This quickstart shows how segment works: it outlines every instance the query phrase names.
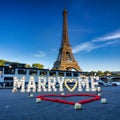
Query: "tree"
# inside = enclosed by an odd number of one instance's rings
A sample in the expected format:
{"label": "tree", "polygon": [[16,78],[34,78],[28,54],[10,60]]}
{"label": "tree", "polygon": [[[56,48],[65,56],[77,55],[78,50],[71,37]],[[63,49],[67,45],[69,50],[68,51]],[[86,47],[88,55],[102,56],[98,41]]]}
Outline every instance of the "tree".
{"label": "tree", "polygon": [[103,73],[107,76],[110,76],[111,74],[111,72],[110,71],[106,71]]}
{"label": "tree", "polygon": [[50,70],[59,70],[57,68],[53,68]]}
{"label": "tree", "polygon": [[30,68],[32,66],[30,64],[26,64],[25,66],[26,68]]}
{"label": "tree", "polygon": [[37,63],[33,63],[32,66],[33,68],[37,68],[42,69],[44,68],[44,65]]}
{"label": "tree", "polygon": [[9,61],[6,60],[0,59],[0,66],[4,66],[6,61],[7,62]]}
{"label": "tree", "polygon": [[100,71],[98,71],[98,76],[104,76],[105,75],[104,72]]}
{"label": "tree", "polygon": [[91,70],[90,75],[95,75],[95,73],[98,73],[96,71],[92,71]]}

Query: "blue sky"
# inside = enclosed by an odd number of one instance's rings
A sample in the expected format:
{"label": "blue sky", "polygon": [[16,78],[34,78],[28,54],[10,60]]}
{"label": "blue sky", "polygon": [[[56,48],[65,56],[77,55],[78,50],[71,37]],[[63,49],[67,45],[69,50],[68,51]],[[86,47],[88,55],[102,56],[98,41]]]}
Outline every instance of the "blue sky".
{"label": "blue sky", "polygon": [[65,7],[68,12],[68,18],[69,40],[72,47],[75,58],[78,62],[83,71],[101,70],[103,71],[107,70],[114,71],[120,71],[120,12],[119,14],[120,8],[120,0],[0,0],[0,55],[0,59],[2,59],[19,62],[32,64],[33,63],[39,63],[43,64],[47,68],[52,68],[53,64],[56,60],[60,46],[62,35],[62,26],[63,18],[62,13]]}

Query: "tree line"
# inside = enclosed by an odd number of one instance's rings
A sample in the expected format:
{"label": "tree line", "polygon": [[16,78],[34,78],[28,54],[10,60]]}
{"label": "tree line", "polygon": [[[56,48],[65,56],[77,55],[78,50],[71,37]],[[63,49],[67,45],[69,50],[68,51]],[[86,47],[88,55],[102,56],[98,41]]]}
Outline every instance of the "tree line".
{"label": "tree line", "polygon": [[[87,75],[95,75],[95,74],[99,76],[120,76],[120,72],[117,72],[105,71],[104,72],[99,70],[100,71],[95,71],[87,72]],[[25,65],[26,68],[32,68],[30,67],[35,68],[44,69],[44,65],[39,63],[33,63],[32,65],[28,64]],[[0,59],[0,66],[5,66],[6,61],[7,62],[11,62],[11,61]],[[17,62],[16,62],[14,63],[19,63]]]}
{"label": "tree line", "polygon": [[[43,69],[44,67],[44,65],[39,63],[33,63],[32,65],[28,64],[25,65],[26,68],[32,68],[30,67],[35,68]],[[6,61],[7,62],[12,62],[7,60],[1,59],[0,60],[0,66],[5,66]],[[16,63],[20,63],[18,62],[13,62]]]}
{"label": "tree line", "polygon": [[87,75],[96,75],[102,77],[117,76],[120,76],[120,71],[116,72],[108,71],[102,71],[98,70],[100,71],[92,71],[87,73]]}

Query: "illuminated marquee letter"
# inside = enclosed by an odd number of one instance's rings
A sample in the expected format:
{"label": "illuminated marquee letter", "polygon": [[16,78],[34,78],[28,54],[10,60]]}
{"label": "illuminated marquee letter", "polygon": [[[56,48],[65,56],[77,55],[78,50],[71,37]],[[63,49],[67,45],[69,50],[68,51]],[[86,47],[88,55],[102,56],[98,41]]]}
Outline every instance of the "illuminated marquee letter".
{"label": "illuminated marquee letter", "polygon": [[[66,88],[71,92],[73,92],[76,88],[78,84],[77,80],[75,79],[66,79],[64,83]],[[71,88],[69,85],[69,83],[74,83],[74,86]]]}
{"label": "illuminated marquee letter", "polygon": [[34,77],[30,77],[27,89],[27,92],[33,92],[31,91],[35,92],[36,90],[36,86],[35,82]]}
{"label": "illuminated marquee letter", "polygon": [[[87,77],[85,79],[82,79],[82,78],[78,77],[78,91],[83,91],[83,88],[85,88],[86,91],[90,91],[90,87],[89,87],[89,81]],[[85,87],[86,87],[86,88]]]}
{"label": "illuminated marquee letter", "polygon": [[91,91],[96,91],[97,87],[95,87],[99,84],[98,83],[97,81],[96,83],[94,77],[91,77]]}
{"label": "illuminated marquee letter", "polygon": [[46,75],[45,77],[41,76],[43,77],[38,77],[38,87],[37,91],[40,92],[42,91],[43,88],[43,91],[47,91],[46,86],[45,88],[46,82]]}
{"label": "illuminated marquee letter", "polygon": [[63,89],[64,77],[57,77],[57,78],[59,85],[59,91],[65,91]]}
{"label": "illuminated marquee letter", "polygon": [[57,91],[56,86],[55,88],[56,81],[56,77],[48,77],[48,91],[52,91],[53,88],[53,91]]}
{"label": "illuminated marquee letter", "polygon": [[25,92],[25,77],[22,77],[20,80],[16,77],[14,77],[13,89],[11,90],[14,92],[18,90],[16,89],[21,87],[21,92]]}

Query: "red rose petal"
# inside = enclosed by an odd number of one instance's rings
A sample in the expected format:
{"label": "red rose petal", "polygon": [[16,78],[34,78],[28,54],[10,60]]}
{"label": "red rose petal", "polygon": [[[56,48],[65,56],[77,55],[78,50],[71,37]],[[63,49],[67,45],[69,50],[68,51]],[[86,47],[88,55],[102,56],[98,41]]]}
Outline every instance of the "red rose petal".
{"label": "red rose petal", "polygon": [[86,96],[91,97],[93,98],[78,101],[77,103],[83,104],[98,100],[100,100],[100,96],[93,94],[68,94],[64,95],[58,94],[47,94],[43,95],[40,95],[35,98],[41,98],[39,99],[49,101],[56,102],[66,104],[74,105],[76,102],[74,102],[70,101],[72,102],[68,101],[55,98],[49,98],[52,97],[66,97],[79,96]]}

